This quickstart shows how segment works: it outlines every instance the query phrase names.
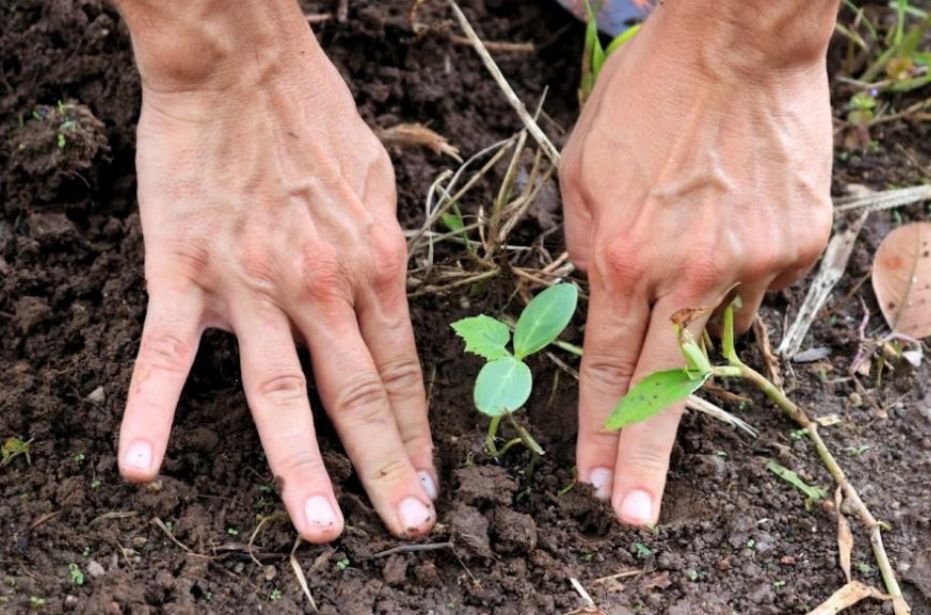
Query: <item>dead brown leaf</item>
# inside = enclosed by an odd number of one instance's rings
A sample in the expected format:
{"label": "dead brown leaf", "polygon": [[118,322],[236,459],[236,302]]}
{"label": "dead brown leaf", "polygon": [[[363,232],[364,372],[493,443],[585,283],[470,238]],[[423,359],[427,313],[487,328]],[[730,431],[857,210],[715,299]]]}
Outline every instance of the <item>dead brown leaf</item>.
{"label": "dead brown leaf", "polygon": [[849,522],[844,515],[842,510],[843,494],[842,488],[838,487],[835,493],[835,505],[838,523],[837,536],[839,555],[839,563],[844,573],[848,583],[851,581],[851,558],[854,541]]}
{"label": "dead brown leaf", "polygon": [[874,588],[866,585],[858,581],[853,581],[848,583],[832,594],[830,598],[807,614],[808,615],[834,615],[856,604],[862,600],[869,597],[875,598],[888,601],[889,597]]}
{"label": "dead brown leaf", "polygon": [[893,331],[917,338],[922,338],[931,335],[931,222],[917,222],[898,227],[885,237],[875,255],[872,277],[873,286],[882,312]]}
{"label": "dead brown leaf", "polygon": [[420,123],[402,123],[390,128],[378,130],[378,135],[381,141],[387,145],[416,146],[426,147],[438,154],[444,154],[462,163],[458,148],[450,144],[446,138]]}

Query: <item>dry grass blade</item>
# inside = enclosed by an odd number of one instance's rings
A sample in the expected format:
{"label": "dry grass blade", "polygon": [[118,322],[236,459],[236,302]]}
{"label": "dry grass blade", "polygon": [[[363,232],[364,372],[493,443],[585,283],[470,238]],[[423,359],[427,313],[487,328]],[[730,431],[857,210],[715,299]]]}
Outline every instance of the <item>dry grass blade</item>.
{"label": "dry grass blade", "polygon": [[869,211],[875,211],[908,205],[926,200],[931,200],[931,185],[922,185],[905,188],[873,193],[865,196],[859,196],[840,199],[835,200],[835,212],[841,212],[865,208]]}
{"label": "dry grass blade", "polygon": [[174,543],[180,548],[189,554],[198,555],[205,557],[209,557],[209,556],[198,554],[176,538],[171,531],[159,517],[155,517],[150,521],[156,526]]}
{"label": "dry grass blade", "polygon": [[916,222],[896,228],[884,238],[875,255],[872,276],[873,285],[881,311],[893,332],[917,338],[931,336],[931,260],[931,222]]}
{"label": "dry grass blade", "polygon": [[700,412],[744,431],[752,437],[757,437],[758,433],[754,428],[741,419],[710,402],[695,395],[690,395],[686,401],[686,408]]}
{"label": "dry grass blade", "polygon": [[302,541],[301,537],[297,536],[289,558],[290,565],[294,573],[303,592],[307,598],[313,611],[320,612],[311,593],[304,573],[296,557],[296,552]]}
{"label": "dry grass blade", "polygon": [[[505,53],[535,53],[535,47],[533,43],[520,43],[501,41],[483,41],[483,44],[488,50]],[[457,35],[450,35],[450,39],[454,44],[473,45],[472,41],[468,38]]]}
{"label": "dry grass blade", "polygon": [[481,58],[497,84],[524,124],[527,130],[544,152],[554,164],[559,165],[561,155],[530,114],[524,104],[517,96],[502,73],[455,0],[448,0],[450,6],[465,35]]}
{"label": "dry grass blade", "polygon": [[851,581],[835,592],[830,598],[807,614],[808,615],[835,615],[867,598],[874,598],[888,601],[889,597],[872,587],[867,586],[858,581]]}
{"label": "dry grass blade", "polygon": [[843,491],[839,486],[835,493],[835,508],[838,519],[837,539],[838,543],[839,563],[849,584],[852,580],[851,571],[851,559],[854,542],[853,535],[848,521],[844,515],[842,510],[843,498]]}
{"label": "dry grass blade", "polygon": [[446,138],[420,123],[402,123],[392,127],[378,130],[378,137],[386,145],[414,146],[425,147],[437,154],[446,155],[461,163],[462,159],[457,148],[449,143]]}
{"label": "dry grass blade", "polygon": [[788,329],[777,350],[778,354],[784,357],[791,357],[798,353],[811,325],[836,284],[843,275],[857,238],[870,212],[868,209],[849,227],[835,234],[828,246],[817,274],[812,283],[794,322]]}

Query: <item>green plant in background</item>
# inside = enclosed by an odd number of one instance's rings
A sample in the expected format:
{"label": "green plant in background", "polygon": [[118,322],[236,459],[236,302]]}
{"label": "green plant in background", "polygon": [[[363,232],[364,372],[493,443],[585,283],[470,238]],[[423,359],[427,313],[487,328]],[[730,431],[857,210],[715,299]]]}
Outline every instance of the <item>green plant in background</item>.
{"label": "green plant in background", "polygon": [[[699,389],[713,377],[740,378],[753,384],[801,428],[797,433],[806,436],[812,443],[824,466],[834,479],[838,490],[835,500],[837,514],[843,515],[842,503],[857,516],[870,533],[870,543],[885,585],[897,615],[911,612],[905,601],[883,544],[881,530],[888,527],[873,516],[826,445],[819,432],[820,425],[764,376],[744,363],[739,357],[735,347],[734,314],[741,306],[739,296],[723,310],[721,348],[726,364],[722,365],[712,364],[708,352],[712,344],[706,335],[702,335],[700,344],[687,328],[695,317],[710,310],[705,308],[680,310],[672,318],[679,346],[685,358],[686,367],[657,372],[646,377],[628,391],[618,404],[604,425],[605,430],[614,431],[649,418],[682,401]],[[772,461],[767,468],[807,495],[806,507],[824,498],[825,492],[802,481],[799,475]]]}
{"label": "green plant in background", "polygon": [[596,10],[594,10],[589,0],[585,0],[585,5],[588,18],[582,64],[582,75],[579,93],[580,104],[584,104],[591,94],[603,66],[608,58],[635,35],[642,25],[638,24],[630,27],[612,40],[606,48],[602,45],[599,35]]}
{"label": "green plant in background", "polygon": [[[514,420],[513,413],[524,405],[532,392],[533,380],[530,369],[524,360],[555,341],[571,320],[576,310],[578,295],[576,287],[570,284],[556,284],[536,296],[523,311],[514,328],[513,339],[513,353],[507,349],[512,336],[508,324],[487,315],[480,315],[459,320],[451,325],[457,335],[466,342],[465,351],[484,357],[486,361],[475,382],[473,394],[475,406],[482,413],[491,417],[486,443],[489,453],[496,457],[520,441],[537,455],[542,455],[544,451],[524,427]],[[498,427],[505,416],[510,420],[519,437],[508,442],[499,452],[496,445]]]}

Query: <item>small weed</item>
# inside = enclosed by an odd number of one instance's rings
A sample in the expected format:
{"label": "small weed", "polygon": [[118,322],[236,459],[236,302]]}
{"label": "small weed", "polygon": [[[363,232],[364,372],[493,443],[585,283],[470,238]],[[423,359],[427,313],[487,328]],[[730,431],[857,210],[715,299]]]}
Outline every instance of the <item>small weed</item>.
{"label": "small weed", "polygon": [[790,434],[790,438],[794,441],[801,440],[807,438],[808,431],[805,427],[801,429],[793,430]]}
{"label": "small weed", "polygon": [[786,585],[786,581],[782,580],[778,580],[773,582],[773,587],[778,589],[783,587]]}
{"label": "small weed", "polygon": [[33,440],[24,441],[16,437],[9,437],[0,448],[0,467],[8,465],[17,457],[22,455],[26,458],[27,465],[31,465],[30,446]]}
{"label": "small weed", "polygon": [[699,572],[693,569],[686,569],[686,576],[690,582],[697,582],[700,577]]}
{"label": "small weed", "polygon": [[280,589],[275,589],[270,593],[269,600],[275,602],[280,601],[283,595]]}
{"label": "small weed", "polygon": [[748,549],[753,550],[755,550],[756,546],[756,540],[752,538],[748,540],[746,545]]}
{"label": "small weed", "polygon": [[79,453],[74,454],[72,458],[73,461],[77,463],[81,463],[82,462],[86,459],[86,455],[82,452],[77,452]]}
{"label": "small weed", "polygon": [[805,505],[806,510],[810,510],[812,506],[822,500],[826,497],[826,493],[822,488],[818,487],[810,486],[793,471],[786,468],[774,460],[771,460],[767,466],[769,470],[799,490],[806,496]]}
{"label": "small weed", "polygon": [[349,568],[351,563],[349,558],[344,557],[336,562],[336,568],[340,571],[344,571]]}
{"label": "small weed", "polygon": [[43,607],[46,603],[46,599],[35,595],[30,595],[30,604],[32,608],[37,609]]}
{"label": "small weed", "polygon": [[645,559],[649,557],[653,554],[652,550],[643,543],[638,542],[633,545],[636,557],[639,559]]}
{"label": "small weed", "polygon": [[102,483],[99,479],[95,478],[90,481],[90,485],[91,489],[95,490],[99,488],[100,487]]}
{"label": "small weed", "polygon": [[857,447],[851,447],[847,449],[850,454],[856,456],[860,456],[869,451],[872,448],[868,445],[861,445]]}
{"label": "small weed", "polygon": [[860,562],[856,565],[861,574],[865,575],[869,575],[873,573],[874,568],[866,562]]}
{"label": "small weed", "polygon": [[239,536],[240,533],[239,530],[233,527],[229,527],[226,529],[226,533],[230,536],[234,537]]}
{"label": "small weed", "polygon": [[[476,408],[491,419],[486,440],[488,453],[496,458],[520,441],[537,456],[545,452],[526,430],[514,420],[513,413],[522,407],[530,396],[533,385],[532,372],[523,360],[554,342],[569,323],[576,309],[578,294],[576,287],[570,284],[556,284],[536,296],[523,311],[514,329],[512,354],[507,347],[511,339],[511,331],[506,323],[486,315],[481,315],[460,320],[451,325],[457,335],[466,342],[465,350],[484,358],[486,362],[475,381],[473,396]],[[505,444],[500,453],[496,445],[497,432],[501,419],[506,416],[520,436]]]}
{"label": "small weed", "polygon": [[69,573],[72,583],[78,586],[83,586],[85,581],[85,577],[83,573],[78,564],[74,563],[70,563],[68,566]]}

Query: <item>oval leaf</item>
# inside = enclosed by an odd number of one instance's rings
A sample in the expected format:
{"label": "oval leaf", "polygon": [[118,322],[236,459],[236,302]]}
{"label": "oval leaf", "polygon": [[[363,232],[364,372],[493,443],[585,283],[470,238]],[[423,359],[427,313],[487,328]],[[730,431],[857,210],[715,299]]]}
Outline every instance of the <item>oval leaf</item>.
{"label": "oval leaf", "polygon": [[480,315],[459,320],[451,325],[454,330],[466,343],[465,350],[483,357],[487,360],[492,361],[509,356],[506,346],[510,338],[510,332],[506,324],[486,315]]}
{"label": "oval leaf", "polygon": [[515,355],[520,359],[538,351],[554,341],[570,322],[576,308],[578,297],[578,291],[574,285],[562,283],[552,286],[535,297],[524,310],[517,323],[514,334],[514,345]]}
{"label": "oval leaf", "polygon": [[489,362],[481,370],[475,382],[474,395],[474,402],[479,411],[489,416],[500,416],[508,412],[512,412],[522,407],[529,397],[532,389],[532,376],[529,367],[524,363],[512,357],[508,357]]}
{"label": "oval leaf", "polygon": [[631,389],[621,400],[604,425],[605,430],[614,431],[649,418],[686,398],[701,387],[709,377],[710,373],[690,375],[684,368],[652,373]]}
{"label": "oval leaf", "polygon": [[895,332],[918,338],[922,338],[931,335],[931,223],[920,222],[905,225],[895,229],[884,238],[875,256],[872,277],[873,286],[882,312],[891,329]]}

